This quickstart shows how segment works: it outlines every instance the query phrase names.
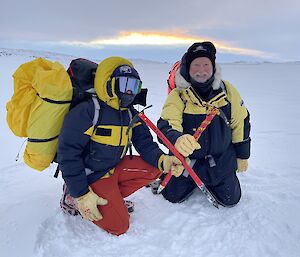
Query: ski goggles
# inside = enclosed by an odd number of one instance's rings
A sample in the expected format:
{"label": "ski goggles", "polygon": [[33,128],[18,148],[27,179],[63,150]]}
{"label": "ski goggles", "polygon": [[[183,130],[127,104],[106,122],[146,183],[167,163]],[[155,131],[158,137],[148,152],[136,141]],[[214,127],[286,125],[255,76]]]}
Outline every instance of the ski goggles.
{"label": "ski goggles", "polygon": [[135,95],[139,93],[140,93],[142,85],[142,81],[138,79],[129,77],[114,77],[116,85],[121,93],[131,94]]}

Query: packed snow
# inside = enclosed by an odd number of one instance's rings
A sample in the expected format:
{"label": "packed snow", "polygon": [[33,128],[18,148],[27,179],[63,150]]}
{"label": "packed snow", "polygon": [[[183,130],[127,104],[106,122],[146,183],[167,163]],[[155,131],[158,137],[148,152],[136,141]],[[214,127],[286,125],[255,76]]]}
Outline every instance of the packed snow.
{"label": "packed snow", "polygon": [[[62,191],[63,180],[60,176],[57,180],[53,176],[57,165],[52,166],[42,173],[29,168],[22,161],[23,146],[20,153],[20,161],[14,162],[24,140],[14,136],[6,124],[6,105],[13,93],[13,85],[12,74],[19,65],[40,56],[66,65],[75,57],[50,53],[18,50],[0,49],[0,83],[1,87],[0,104],[0,138],[1,142],[0,171],[0,256],[11,257],[85,257],[90,256],[113,257],[120,256],[125,257],[158,256],[163,257],[194,256],[217,257],[221,256],[252,257],[293,257],[300,256],[300,165],[299,161],[300,145],[300,112],[299,103],[300,63],[287,64],[264,63],[222,64],[223,78],[234,84],[242,95],[251,115],[252,156],[249,162],[250,168],[246,173],[238,174],[242,188],[242,197],[240,203],[232,208],[214,208],[200,192],[196,192],[192,197],[182,204],[171,204],[160,196],[152,194],[150,189],[144,188],[129,197],[135,204],[135,211],[131,215],[131,226],[127,233],[118,237],[111,235],[79,217],[74,217],[63,214],[59,207],[59,202]],[[133,60],[143,80],[143,85],[149,89],[148,103],[154,106],[145,113],[154,121],[158,120],[167,93],[166,81],[171,64],[150,62],[142,60]]]}

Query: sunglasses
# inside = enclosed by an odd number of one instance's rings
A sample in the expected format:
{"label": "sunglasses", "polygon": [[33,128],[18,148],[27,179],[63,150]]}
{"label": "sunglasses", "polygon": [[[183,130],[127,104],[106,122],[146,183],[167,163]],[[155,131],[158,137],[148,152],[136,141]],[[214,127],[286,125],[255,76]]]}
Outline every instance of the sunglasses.
{"label": "sunglasses", "polygon": [[131,94],[135,95],[139,93],[140,93],[142,85],[142,81],[138,79],[129,77],[114,77],[116,85],[121,93]]}

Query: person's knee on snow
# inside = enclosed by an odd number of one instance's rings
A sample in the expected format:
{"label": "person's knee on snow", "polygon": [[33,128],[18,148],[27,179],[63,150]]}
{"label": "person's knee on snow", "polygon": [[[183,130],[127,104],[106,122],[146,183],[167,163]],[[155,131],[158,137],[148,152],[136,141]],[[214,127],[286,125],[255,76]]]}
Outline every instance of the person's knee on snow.
{"label": "person's knee on snow", "polygon": [[241,198],[241,193],[238,194],[229,195],[225,195],[222,199],[217,198],[218,203],[225,207],[235,207],[233,206],[237,205]]}
{"label": "person's knee on snow", "polygon": [[175,203],[180,203],[186,200],[193,192],[196,187],[196,185],[190,178],[186,178],[182,176],[176,178],[173,177],[162,192],[163,197],[170,202]]}
{"label": "person's knee on snow", "polygon": [[224,203],[226,207],[232,207],[234,206],[240,201],[241,197],[241,190],[239,182],[238,185],[235,186],[235,189],[234,189],[232,194],[229,199],[224,202],[226,203]]}
{"label": "person's knee on snow", "polygon": [[190,195],[191,194],[185,195],[178,195],[170,193],[171,194],[166,194],[162,193],[165,199],[172,203],[180,203],[186,200]]}
{"label": "person's knee on snow", "polygon": [[181,203],[188,199],[193,193],[194,192],[194,188],[193,190],[186,192],[182,194],[166,193],[162,193],[165,199],[172,203]]}
{"label": "person's knee on snow", "polygon": [[129,216],[125,217],[125,216],[121,218],[117,218],[112,222],[107,223],[104,225],[99,225],[100,222],[95,221],[93,223],[100,227],[109,233],[118,236],[123,234],[127,232],[129,228],[130,225],[129,220]]}
{"label": "person's knee on snow", "polygon": [[215,197],[217,199],[218,203],[225,207],[232,207],[234,206],[240,201],[241,197],[241,190],[239,181],[235,174],[234,175],[234,176],[227,178],[219,185],[215,187],[209,187],[211,192]]}
{"label": "person's knee on snow", "polygon": [[183,201],[181,200],[185,198],[185,197],[181,195],[176,194],[172,192],[166,192],[165,189],[162,193],[163,197],[167,200],[172,203],[179,203]]}
{"label": "person's knee on snow", "polygon": [[125,233],[129,228],[129,222],[130,216],[128,212],[127,208],[123,202],[119,204],[118,203],[120,202],[116,201],[112,203],[111,204],[112,201],[105,206],[103,206],[99,207],[100,212],[102,213],[103,217],[101,220],[95,221],[93,223],[110,233],[116,235],[120,235]]}

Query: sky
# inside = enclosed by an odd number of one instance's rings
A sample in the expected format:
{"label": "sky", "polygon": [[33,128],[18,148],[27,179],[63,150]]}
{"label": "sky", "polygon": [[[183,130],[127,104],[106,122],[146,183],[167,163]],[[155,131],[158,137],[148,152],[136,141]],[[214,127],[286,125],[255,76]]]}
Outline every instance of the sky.
{"label": "sky", "polygon": [[300,35],[299,31],[300,23],[300,2],[296,0],[277,1],[265,0],[253,0],[201,1],[155,0],[147,1],[129,0],[125,1],[113,0],[107,1],[87,0],[83,1],[57,0],[48,1],[32,0],[23,1],[9,0],[0,0],[0,48],[17,48],[52,51],[84,57],[89,57],[102,59],[111,55],[120,55],[127,58],[138,58],[166,62],[173,62],[179,59],[190,45],[195,42],[207,40],[211,41],[216,45],[218,53],[217,60],[221,62],[240,61],[300,61]]}

